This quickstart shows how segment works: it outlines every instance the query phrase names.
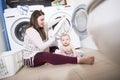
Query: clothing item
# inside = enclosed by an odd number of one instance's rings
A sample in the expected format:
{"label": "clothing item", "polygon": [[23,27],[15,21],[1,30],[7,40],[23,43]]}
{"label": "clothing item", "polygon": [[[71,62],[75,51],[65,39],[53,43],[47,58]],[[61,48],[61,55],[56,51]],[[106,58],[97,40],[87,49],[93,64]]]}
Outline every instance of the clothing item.
{"label": "clothing item", "polygon": [[45,52],[43,51],[48,52],[49,51],[49,47],[54,41],[54,39],[52,38],[48,39],[50,40],[44,41],[43,41],[38,32],[37,33],[37,29],[36,31],[32,26],[30,29],[29,27],[26,31],[24,39],[24,50],[25,48],[23,55],[23,57],[24,59],[29,58],[33,56],[38,52]]}
{"label": "clothing item", "polygon": [[33,57],[32,57],[28,59],[24,59],[24,64],[27,66],[34,67],[42,65],[46,63],[50,63],[54,65],[63,64],[69,63],[73,64],[77,64],[77,57],[70,57],[56,54],[48,53],[50,52],[39,52],[34,56],[34,60],[33,61]]}
{"label": "clothing item", "polygon": [[67,53],[66,56],[72,56],[70,57],[74,56],[73,53]]}

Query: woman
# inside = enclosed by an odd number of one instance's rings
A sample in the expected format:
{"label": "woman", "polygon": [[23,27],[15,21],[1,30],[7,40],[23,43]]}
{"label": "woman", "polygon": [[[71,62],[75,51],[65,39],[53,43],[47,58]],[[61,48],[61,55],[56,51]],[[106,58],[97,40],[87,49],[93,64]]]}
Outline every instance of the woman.
{"label": "woman", "polygon": [[44,12],[36,10],[32,13],[32,15],[31,16],[29,25],[27,29],[26,30],[24,40],[24,45],[25,49],[23,54],[24,64],[27,66],[34,67],[42,65],[46,63],[49,63],[55,65],[68,63],[75,64],[79,63],[92,64],[94,63],[94,56],[84,57],[80,58],[82,57],[70,57],[57,54],[53,54],[50,52],[49,51],[49,47],[50,47],[53,42],[54,44],[55,39],[55,35],[51,35],[51,37],[49,37],[49,40],[47,36],[48,29],[46,25],[44,23]]}

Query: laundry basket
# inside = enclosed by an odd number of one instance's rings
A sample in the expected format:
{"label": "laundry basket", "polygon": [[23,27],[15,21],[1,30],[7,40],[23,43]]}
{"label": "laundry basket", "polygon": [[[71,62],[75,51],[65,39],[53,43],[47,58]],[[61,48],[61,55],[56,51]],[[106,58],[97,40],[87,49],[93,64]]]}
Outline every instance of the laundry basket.
{"label": "laundry basket", "polygon": [[22,56],[23,50],[18,50],[16,51],[7,51],[0,54],[0,79],[14,75],[23,65],[23,61]]}

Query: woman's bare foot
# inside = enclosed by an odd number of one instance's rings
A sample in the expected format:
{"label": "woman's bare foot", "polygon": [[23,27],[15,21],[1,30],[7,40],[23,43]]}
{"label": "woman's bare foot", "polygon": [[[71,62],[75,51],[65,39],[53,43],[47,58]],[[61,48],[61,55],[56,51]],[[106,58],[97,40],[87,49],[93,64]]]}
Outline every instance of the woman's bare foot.
{"label": "woman's bare foot", "polygon": [[87,57],[78,57],[78,63],[83,64],[90,64],[90,65],[94,64],[95,57],[93,56],[89,56]]}

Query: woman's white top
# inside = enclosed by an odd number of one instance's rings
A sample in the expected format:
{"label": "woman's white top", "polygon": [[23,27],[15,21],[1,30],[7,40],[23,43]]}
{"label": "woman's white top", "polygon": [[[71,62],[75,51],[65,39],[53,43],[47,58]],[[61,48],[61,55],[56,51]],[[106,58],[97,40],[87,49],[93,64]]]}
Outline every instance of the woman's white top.
{"label": "woman's white top", "polygon": [[[37,31],[37,30],[32,27],[31,27],[27,29],[25,33],[24,40],[24,49],[23,58],[25,59],[29,59],[30,57],[34,58],[34,55],[38,52],[42,52],[49,51],[49,46],[50,46],[54,43],[55,39],[56,38],[49,37],[50,38],[45,41],[43,41],[41,37]],[[60,19],[56,19],[50,22],[51,23],[46,23],[44,27],[45,32],[48,38],[48,27],[49,28],[53,26],[51,25],[53,25],[60,21],[62,18],[58,18]],[[49,35],[52,35],[53,33],[50,34],[49,32]]]}
{"label": "woman's white top", "polygon": [[[50,45],[54,42],[54,38],[48,39],[50,40],[43,41],[41,37],[37,31],[37,30],[32,27],[31,27],[27,29],[25,33],[24,40],[24,49],[23,58],[26,59],[27,59],[34,56],[37,52],[42,52],[50,50],[48,49]],[[45,29],[46,35],[47,33],[47,29]]]}

